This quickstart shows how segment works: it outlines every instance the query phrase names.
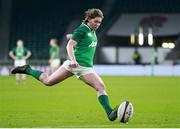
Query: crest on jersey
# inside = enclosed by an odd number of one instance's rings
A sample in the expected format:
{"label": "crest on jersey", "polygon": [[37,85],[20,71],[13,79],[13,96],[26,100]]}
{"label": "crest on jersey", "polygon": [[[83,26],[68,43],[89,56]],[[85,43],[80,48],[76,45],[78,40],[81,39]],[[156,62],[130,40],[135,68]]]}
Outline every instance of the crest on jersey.
{"label": "crest on jersey", "polygon": [[88,33],[88,36],[91,37],[92,37],[92,33]]}

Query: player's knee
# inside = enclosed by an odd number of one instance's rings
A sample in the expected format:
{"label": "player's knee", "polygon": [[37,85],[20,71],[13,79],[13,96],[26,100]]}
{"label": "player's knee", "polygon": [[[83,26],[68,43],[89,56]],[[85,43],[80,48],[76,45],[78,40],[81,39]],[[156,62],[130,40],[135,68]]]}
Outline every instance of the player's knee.
{"label": "player's knee", "polygon": [[52,83],[47,79],[42,82],[47,86],[53,86],[53,83]]}
{"label": "player's knee", "polygon": [[39,80],[42,80],[40,81],[45,82],[47,80],[48,76],[48,75],[44,73],[40,75]]}
{"label": "player's knee", "polygon": [[100,84],[97,89],[98,96],[105,95],[107,95],[105,85],[104,84]]}
{"label": "player's knee", "polygon": [[43,74],[40,76],[40,80],[44,83],[43,84],[47,86],[52,86],[53,84],[49,81],[48,76],[47,74]]}
{"label": "player's knee", "polygon": [[43,83],[47,86],[53,86],[53,84],[49,83]]}

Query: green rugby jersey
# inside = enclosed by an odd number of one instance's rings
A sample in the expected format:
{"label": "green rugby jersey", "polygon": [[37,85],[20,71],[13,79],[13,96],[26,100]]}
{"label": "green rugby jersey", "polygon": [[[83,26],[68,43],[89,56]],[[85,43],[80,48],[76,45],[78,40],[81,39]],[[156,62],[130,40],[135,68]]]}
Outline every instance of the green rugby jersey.
{"label": "green rugby jersey", "polygon": [[53,46],[55,47],[51,47],[49,52],[50,54],[50,58],[54,52],[55,54],[55,55],[53,59],[60,59],[59,51],[59,47],[57,46]]}
{"label": "green rugby jersey", "polygon": [[18,59],[19,60],[23,59],[29,50],[27,48],[23,47],[21,48],[17,47],[12,50],[14,54]]}
{"label": "green rugby jersey", "polygon": [[93,65],[93,60],[96,48],[97,43],[97,39],[95,30],[90,29],[85,23],[82,23],[78,28],[74,30],[72,37],[72,39],[76,41],[77,43],[77,44],[74,49],[75,56],[76,60],[79,64],[81,66],[88,67],[92,67]]}

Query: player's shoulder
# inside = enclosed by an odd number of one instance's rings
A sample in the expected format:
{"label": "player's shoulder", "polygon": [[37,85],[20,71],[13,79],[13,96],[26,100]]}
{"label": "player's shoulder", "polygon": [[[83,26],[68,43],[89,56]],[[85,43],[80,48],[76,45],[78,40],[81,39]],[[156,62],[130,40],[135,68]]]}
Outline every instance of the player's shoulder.
{"label": "player's shoulder", "polygon": [[84,23],[83,23],[79,25],[80,26],[76,28],[75,31],[79,31],[88,32],[91,30],[88,26],[89,25],[87,25]]}
{"label": "player's shoulder", "polygon": [[12,50],[15,50],[16,48],[17,47],[13,47]]}
{"label": "player's shoulder", "polygon": [[13,52],[14,54],[15,50],[13,47],[10,51],[9,49],[9,52]]}
{"label": "player's shoulder", "polygon": [[17,47],[15,47],[11,49],[13,50],[11,51],[16,51],[17,49]]}

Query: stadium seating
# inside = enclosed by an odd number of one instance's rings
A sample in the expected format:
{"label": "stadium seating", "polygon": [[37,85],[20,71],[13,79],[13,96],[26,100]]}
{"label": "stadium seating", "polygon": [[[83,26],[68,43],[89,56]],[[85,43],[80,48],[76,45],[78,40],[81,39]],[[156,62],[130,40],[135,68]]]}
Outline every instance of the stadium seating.
{"label": "stadium seating", "polygon": [[[140,0],[116,0],[114,4],[112,9],[111,14],[113,14],[116,20],[106,32],[106,34],[104,37],[105,39],[103,45],[104,47],[111,46],[121,47],[125,47],[129,46],[130,47],[134,47],[134,45],[131,45],[129,40],[130,34],[130,32],[128,35],[124,36],[125,35],[121,36],[119,34],[120,32],[124,32],[123,33],[131,29],[130,27],[132,26],[134,27],[138,27],[133,25],[135,24],[129,24],[132,22],[130,22],[134,20],[135,22],[138,18],[133,14],[141,14],[139,15],[146,14],[178,14],[180,13],[180,9],[178,6],[180,3],[180,1],[178,0],[152,0],[148,1]],[[178,33],[171,35],[173,34],[166,35],[159,37],[155,37],[156,46],[157,46],[161,47],[161,43],[167,39],[171,39],[171,41],[175,41]],[[179,54],[179,47],[178,49],[176,45],[176,48],[171,51],[173,52],[168,55],[168,59],[171,60],[176,59],[174,60],[180,59]],[[126,22],[128,26],[125,27],[124,24],[116,24],[116,21],[118,21],[118,19],[123,19],[123,15],[129,15],[127,14],[135,16],[131,19],[125,20],[125,24]],[[116,25],[114,28],[118,31],[110,36],[108,32],[113,28],[113,27],[115,24],[121,26],[118,30]],[[171,27],[170,29],[166,29],[166,31],[168,31],[173,32]],[[178,20],[176,19],[175,18],[176,21],[171,24],[175,25]],[[149,47],[148,43],[143,46],[148,47]],[[145,40],[146,44],[147,42],[147,37]],[[123,26],[125,28],[120,28]],[[177,28],[175,28],[176,30],[177,32]]]}
{"label": "stadium seating", "polygon": [[180,8],[179,7],[180,1],[178,0],[151,0],[147,1],[143,0],[117,0],[114,5],[114,11],[112,12],[116,13],[120,13],[118,12],[123,13],[176,13],[180,12]]}
{"label": "stadium seating", "polygon": [[[75,0],[77,1],[71,0],[65,1],[55,0],[13,0],[11,24],[9,49],[11,49],[15,46],[17,39],[23,39],[25,42],[25,46],[29,48],[32,52],[32,56],[31,59],[49,59],[49,40],[54,37],[60,40],[64,35],[66,28],[70,22],[72,20],[76,18],[83,19],[82,16],[83,12],[89,8],[98,8],[103,9],[104,0]],[[110,10],[110,15],[105,17],[103,24],[103,28],[105,28],[104,24],[112,24],[107,27],[108,29],[114,23],[109,21],[115,17],[123,13],[179,13],[180,11],[179,4],[180,6],[180,0],[152,0],[148,1],[140,0],[115,0],[112,10]],[[102,37],[106,35],[107,28],[100,37],[104,40]],[[124,40],[122,37],[121,39],[123,42]],[[105,42],[101,45],[106,44]],[[101,32],[101,27],[100,30]]]}
{"label": "stadium seating", "polygon": [[64,36],[64,33],[69,22],[73,19],[77,17],[82,19],[83,13],[83,12],[89,8],[95,7],[97,8],[101,8],[103,1],[89,0],[84,1],[80,0],[72,1],[74,0],[62,1],[64,2],[57,0],[45,0],[47,1],[41,0],[25,0],[27,1],[21,0],[13,0],[12,18],[11,27],[9,49],[11,49],[15,46],[17,38],[18,39],[23,39],[25,42],[25,46],[29,48],[32,52],[32,59],[47,59],[49,55],[48,50],[49,52],[49,40],[54,37],[60,39]]}

